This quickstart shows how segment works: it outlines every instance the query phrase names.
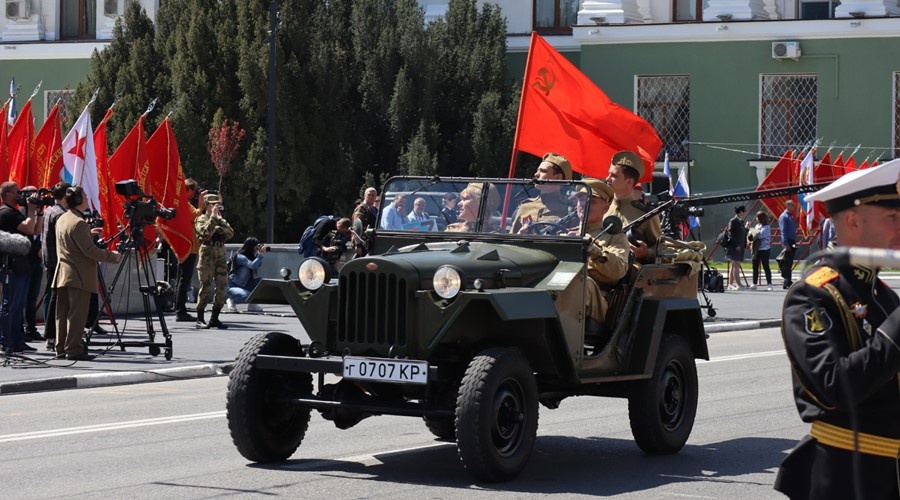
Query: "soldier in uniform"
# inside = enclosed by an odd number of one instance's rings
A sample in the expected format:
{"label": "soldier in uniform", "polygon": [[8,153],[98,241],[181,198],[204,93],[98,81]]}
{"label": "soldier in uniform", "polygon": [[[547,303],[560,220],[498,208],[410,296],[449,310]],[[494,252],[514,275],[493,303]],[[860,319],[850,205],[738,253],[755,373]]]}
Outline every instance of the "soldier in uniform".
{"label": "soldier in uniform", "polygon": [[[613,155],[608,176],[606,180],[615,193],[615,197],[606,215],[617,215],[625,226],[646,213],[633,198],[634,187],[644,174],[644,164],[639,155],[630,151],[621,151]],[[637,262],[642,263],[651,263],[655,260],[656,252],[655,246],[662,233],[660,220],[658,216],[653,216],[638,226],[630,230],[628,237]]]}
{"label": "soldier in uniform", "polygon": [[[609,289],[618,283],[627,273],[630,249],[630,245],[624,233],[611,234],[607,233],[601,234],[603,227],[602,222],[614,196],[613,190],[603,179],[582,179],[588,188],[580,187],[574,195],[577,201],[576,210],[580,219],[586,222],[586,232],[595,238],[590,248],[588,263],[588,272],[590,279],[587,288],[588,320],[585,331],[592,332],[599,331],[607,312],[609,300]],[[588,196],[590,196],[590,212],[585,214]]]}
{"label": "soldier in uniform", "polygon": [[[530,224],[541,221],[550,222],[555,222],[569,214],[569,205],[561,194],[559,185],[538,184],[537,188],[540,192],[539,196],[524,200],[519,206],[510,233],[519,233],[527,230]],[[572,180],[572,165],[564,156],[551,152],[545,154],[534,175],[534,179],[545,180]]]}
{"label": "soldier in uniform", "polygon": [[[233,237],[234,232],[230,225],[222,216],[222,208],[221,199],[218,194],[207,194],[203,199],[207,210],[195,219],[194,226],[197,239],[200,244],[199,255],[199,263],[197,267],[200,284],[197,300],[197,328],[228,328],[219,319],[220,312],[225,304],[227,295],[227,264],[224,243]],[[215,282],[215,294],[211,317],[208,325],[204,319],[204,311],[209,299],[210,287]]]}
{"label": "soldier in uniform", "polygon": [[[900,478],[900,379],[900,299],[878,276],[879,270],[839,259],[840,251],[822,258],[786,295],[783,312],[782,333],[792,370],[793,394],[801,419],[812,424],[809,435],[803,438],[782,463],[775,482],[775,489],[794,499],[898,499]],[[839,246],[862,246],[894,250],[900,249],[900,159],[875,168],[847,174],[829,186],[806,198],[813,201],[823,201],[832,216]]]}

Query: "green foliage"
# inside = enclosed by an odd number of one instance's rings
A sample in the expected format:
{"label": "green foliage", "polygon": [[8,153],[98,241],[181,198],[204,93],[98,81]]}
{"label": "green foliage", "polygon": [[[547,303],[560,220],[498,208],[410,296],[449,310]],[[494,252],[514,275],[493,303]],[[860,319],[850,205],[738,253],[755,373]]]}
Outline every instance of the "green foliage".
{"label": "green foliage", "polygon": [[[451,0],[446,17],[426,25],[418,0],[367,0],[282,3],[276,38],[275,125],[276,241],[292,241],[320,213],[350,214],[352,203],[368,185],[380,188],[389,176],[404,173],[420,175],[504,175],[509,159],[519,90],[506,80],[505,45],[506,20],[492,3],[479,8],[477,0]],[[237,150],[237,157],[224,180],[229,218],[240,239],[265,227],[266,183],[268,168],[269,0],[168,0],[162,3],[154,26],[136,1],[130,0],[108,48],[93,55],[90,73],[69,103],[70,115],[75,118],[97,87],[101,90],[92,112],[96,124],[116,97],[116,114],[108,127],[112,152],[153,98],[159,98],[157,109],[147,117],[148,133],[171,112],[185,174],[210,187],[218,178],[207,148],[209,132],[227,119],[239,122],[246,133]]]}

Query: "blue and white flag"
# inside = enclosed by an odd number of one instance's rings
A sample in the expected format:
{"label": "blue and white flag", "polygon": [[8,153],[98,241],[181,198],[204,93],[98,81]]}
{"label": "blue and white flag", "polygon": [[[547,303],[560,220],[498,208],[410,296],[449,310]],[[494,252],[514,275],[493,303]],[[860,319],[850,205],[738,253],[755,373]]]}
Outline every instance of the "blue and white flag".
{"label": "blue and white flag", "polygon": [[13,126],[17,117],[17,113],[15,99],[17,93],[16,90],[15,80],[13,77],[10,84],[9,91],[10,104],[8,113],[7,122],[10,127]]}
{"label": "blue and white flag", "polygon": [[62,173],[62,179],[74,185],[82,187],[86,196],[91,210],[100,211],[99,187],[92,128],[89,110],[87,106],[72,128],[68,133],[62,143],[63,159],[64,165]]}
{"label": "blue and white flag", "polygon": [[673,189],[672,193],[674,197],[679,198],[685,198],[690,197],[690,191],[686,175],[687,170],[687,166],[681,169],[678,179]]}
{"label": "blue and white flag", "polygon": [[668,179],[669,187],[669,195],[673,195],[674,191],[671,168],[669,161],[669,156],[667,150],[664,159],[664,172]]}

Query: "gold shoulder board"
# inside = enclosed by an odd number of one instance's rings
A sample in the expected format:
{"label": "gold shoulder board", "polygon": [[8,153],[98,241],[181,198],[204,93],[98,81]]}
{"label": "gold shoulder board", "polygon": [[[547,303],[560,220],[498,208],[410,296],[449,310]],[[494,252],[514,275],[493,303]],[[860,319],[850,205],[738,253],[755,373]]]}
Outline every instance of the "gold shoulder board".
{"label": "gold shoulder board", "polygon": [[809,275],[805,279],[806,283],[819,288],[823,287],[828,283],[838,278],[839,274],[835,269],[828,267],[821,267]]}

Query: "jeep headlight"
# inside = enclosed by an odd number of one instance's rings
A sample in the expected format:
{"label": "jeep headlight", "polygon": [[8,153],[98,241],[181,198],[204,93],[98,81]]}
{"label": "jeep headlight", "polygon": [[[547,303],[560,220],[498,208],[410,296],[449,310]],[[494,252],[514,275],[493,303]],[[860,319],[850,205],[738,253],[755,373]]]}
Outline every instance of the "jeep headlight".
{"label": "jeep headlight", "polygon": [[460,270],[452,266],[446,265],[437,269],[433,278],[433,287],[438,296],[445,299],[450,299],[456,296],[462,288],[463,282]]}
{"label": "jeep headlight", "polygon": [[326,265],[325,261],[319,258],[314,257],[303,260],[298,270],[298,278],[302,286],[308,290],[313,291],[319,289],[325,283],[330,280],[330,272]]}

